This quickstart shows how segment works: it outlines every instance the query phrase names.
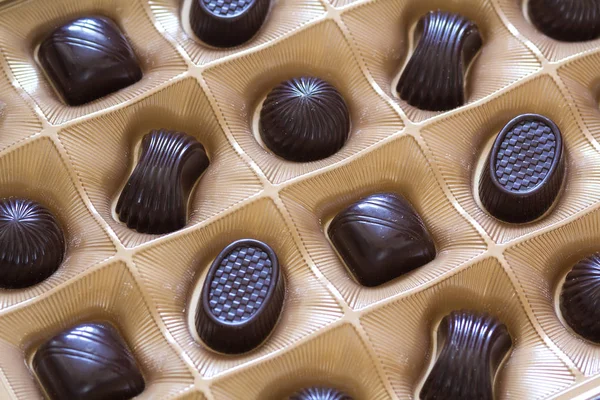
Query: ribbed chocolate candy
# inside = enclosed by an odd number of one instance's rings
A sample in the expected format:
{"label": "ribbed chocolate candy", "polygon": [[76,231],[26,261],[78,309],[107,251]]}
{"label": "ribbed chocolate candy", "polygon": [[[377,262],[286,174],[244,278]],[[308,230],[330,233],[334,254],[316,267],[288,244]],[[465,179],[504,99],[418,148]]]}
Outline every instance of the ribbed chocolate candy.
{"label": "ribbed chocolate candy", "polygon": [[289,396],[288,400],[354,400],[350,396],[336,389],[326,387],[316,386],[303,389]]}
{"label": "ribbed chocolate candy", "polygon": [[410,104],[423,110],[438,111],[446,111],[461,106],[465,103],[465,74],[472,60],[482,46],[482,39],[476,24],[457,14],[439,11],[431,11],[420,19],[415,33],[418,43],[400,78],[397,88],[401,98]]}
{"label": "ribbed chocolate candy", "polygon": [[462,400],[466,399],[493,400],[494,377],[501,362],[512,345],[512,341],[506,326],[495,318],[487,314],[467,311],[452,311],[441,321],[438,331],[438,340],[437,344],[438,352],[437,359],[420,392],[420,398],[424,400]]}
{"label": "ribbed chocolate candy", "polygon": [[131,85],[141,79],[142,73],[135,55],[129,43],[115,23],[106,17],[98,16],[91,16],[77,19],[66,24],[53,31],[39,46],[38,58],[46,73],[65,100],[71,107],[87,103]]}
{"label": "ribbed chocolate candy", "polygon": [[556,40],[568,42],[576,42],[592,40],[600,37],[600,2],[597,0],[530,0],[528,4],[528,11],[530,19],[537,28],[546,35]]}
{"label": "ribbed chocolate candy", "polygon": [[274,327],[282,310],[285,291],[284,281],[276,254],[266,243],[251,239],[245,239],[236,241],[225,247],[212,263],[205,280],[196,314],[196,327],[199,335],[206,345],[219,352],[231,354],[247,352],[255,348],[266,339]]}
{"label": "ribbed chocolate candy", "polygon": [[116,211],[121,221],[141,233],[160,234],[173,232],[184,227],[187,220],[187,203],[190,192],[196,181],[209,165],[209,160],[204,148],[195,138],[184,133],[162,129],[152,131],[143,138],[140,157],[138,163],[130,177],[120,196],[116,207]]}
{"label": "ribbed chocolate candy", "polygon": [[483,205],[491,215],[506,222],[521,223],[532,221],[544,214],[551,206],[559,193],[564,177],[564,159],[562,137],[559,129],[549,118],[536,114],[523,114],[510,121],[501,131],[495,141],[482,173],[479,186],[479,196]]}
{"label": "ribbed chocolate candy", "polygon": [[0,287],[12,289],[28,287],[36,284],[46,279],[56,271],[62,262],[65,251],[65,242],[63,232],[58,222],[53,214],[39,203],[27,199],[13,198],[0,199]]}
{"label": "ribbed chocolate candy", "polygon": [[434,259],[436,254],[434,243],[423,222],[412,207],[404,198],[392,193],[382,193],[368,196],[351,205],[335,216],[328,229],[328,234],[337,251],[360,284],[367,286],[376,286],[384,283],[426,264]]}
{"label": "ribbed chocolate candy", "polygon": [[258,32],[262,25],[269,9],[270,0],[192,0],[190,15],[190,26],[199,39],[208,44],[217,47],[232,47],[243,44],[249,40]]}
{"label": "ribbed chocolate candy", "polygon": [[597,253],[576,263],[566,277],[560,296],[560,307],[564,320],[573,330],[584,338],[600,345],[600,255]]}
{"label": "ribbed chocolate candy", "polygon": [[48,395],[54,400],[127,400],[139,395],[145,389],[145,383],[134,358],[126,344],[114,327],[106,323],[85,323],[64,331],[43,344],[35,353],[32,364],[37,377]]}
{"label": "ribbed chocolate candy", "polygon": [[301,77],[288,80],[273,88],[264,101],[260,115],[260,134],[264,143],[272,152],[289,161],[305,162],[318,160],[331,156],[343,147],[348,137],[350,128],[350,118],[348,109],[343,98],[335,88],[324,80],[313,77]]}

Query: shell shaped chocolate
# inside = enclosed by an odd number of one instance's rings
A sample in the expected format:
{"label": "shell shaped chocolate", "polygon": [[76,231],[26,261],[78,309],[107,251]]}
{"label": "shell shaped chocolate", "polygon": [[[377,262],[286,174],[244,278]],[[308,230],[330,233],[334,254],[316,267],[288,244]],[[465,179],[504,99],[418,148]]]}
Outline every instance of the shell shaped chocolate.
{"label": "shell shaped chocolate", "polygon": [[571,328],[575,332],[587,340],[600,344],[600,309],[598,305],[600,302],[600,253],[597,253],[576,263],[567,275],[560,294],[560,310],[565,321]]}
{"label": "shell shaped chocolate", "polygon": [[142,142],[139,161],[124,188],[117,202],[116,211],[121,221],[141,233],[160,234],[169,233],[184,227],[187,221],[187,205],[189,195],[194,184],[210,163],[204,148],[195,138],[184,133],[161,129],[152,131],[144,137]]}
{"label": "shell shaped chocolate", "polygon": [[458,14],[439,11],[431,11],[422,17],[417,26],[416,35],[420,35],[417,45],[409,61],[403,71],[397,86],[400,97],[411,105],[423,110],[436,111],[447,111],[463,105],[465,101],[465,75],[469,65],[474,57],[482,46],[482,39],[476,24]]}
{"label": "shell shaped chocolate", "polygon": [[596,0],[530,0],[528,4],[528,12],[530,19],[535,26],[539,30],[547,36],[559,41],[572,42],[579,42],[597,39],[600,35],[600,3]]}
{"label": "shell shaped chocolate", "polygon": [[544,214],[552,205],[559,193],[564,177],[564,155],[561,132],[549,118],[535,114],[524,114],[513,119],[501,131],[495,141],[481,176],[479,187],[479,196],[483,205],[491,215],[506,222],[519,223],[532,221]]}
{"label": "shell shaped chocolate", "polygon": [[129,349],[115,328],[105,323],[84,323],[60,333],[45,343],[36,351],[32,363],[33,368],[41,384],[52,399],[91,400],[125,400],[135,397],[145,389],[145,383],[134,358]]}
{"label": "shell shaped chocolate", "polygon": [[336,389],[327,387],[316,386],[303,389],[295,393],[288,398],[288,400],[354,400],[350,396]]}
{"label": "shell shaped chocolate", "polygon": [[350,129],[350,115],[346,104],[342,96],[332,85],[321,79],[313,77],[301,77],[288,80],[273,88],[264,101],[260,115],[260,135],[266,146],[275,154],[289,161],[306,162],[318,160],[329,157],[342,148],[348,137]]}
{"label": "shell shaped chocolate", "polygon": [[337,251],[360,284],[367,286],[378,286],[426,264],[435,258],[436,252],[434,243],[425,225],[408,201],[398,195],[390,193],[382,193],[368,196],[351,205],[336,215],[329,226],[328,234]]}
{"label": "shell shaped chocolate", "polygon": [[0,199],[0,287],[12,289],[23,288],[34,285],[46,279],[58,269],[63,260],[65,249],[65,241],[63,232],[58,222],[53,214],[41,204],[27,199],[15,198]]}
{"label": "shell shaped chocolate", "polygon": [[438,329],[438,355],[434,365],[426,379],[420,393],[420,398],[424,400],[444,399],[451,400],[476,399],[485,400],[494,400],[494,379],[497,369],[512,345],[512,340],[506,326],[497,319],[487,314],[461,310],[452,312],[443,318]]}
{"label": "shell shaped chocolate", "polygon": [[282,309],[285,292],[285,285],[276,254],[267,244],[253,239],[245,239],[236,241],[225,247],[212,263],[205,280],[196,314],[196,327],[200,337],[206,345],[219,352],[231,354],[243,353],[252,350],[265,340],[275,326]]}

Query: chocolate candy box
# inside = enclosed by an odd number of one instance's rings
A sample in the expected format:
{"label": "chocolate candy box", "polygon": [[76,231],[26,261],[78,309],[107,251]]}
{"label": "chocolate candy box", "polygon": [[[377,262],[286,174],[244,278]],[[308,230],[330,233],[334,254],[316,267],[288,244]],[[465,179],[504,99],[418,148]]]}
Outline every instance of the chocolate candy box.
{"label": "chocolate candy box", "polygon": [[600,12],[596,1],[554,0],[223,0],[10,0],[0,2],[0,349],[0,399],[74,398],[207,399],[405,399],[409,398],[592,399],[600,395],[600,351],[597,304],[600,271],[600,110],[598,105],[600,74]]}

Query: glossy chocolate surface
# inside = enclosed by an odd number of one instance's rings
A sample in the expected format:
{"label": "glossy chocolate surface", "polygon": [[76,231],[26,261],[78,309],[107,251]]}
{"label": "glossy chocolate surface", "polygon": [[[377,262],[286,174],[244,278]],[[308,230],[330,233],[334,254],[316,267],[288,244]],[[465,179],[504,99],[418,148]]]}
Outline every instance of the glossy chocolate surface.
{"label": "glossy chocolate surface", "polygon": [[433,367],[426,379],[420,393],[420,398],[424,400],[436,400],[440,399],[453,400],[475,399],[482,400],[494,400],[494,379],[499,366],[512,345],[512,340],[506,326],[494,317],[487,314],[461,310],[452,312],[442,320],[438,329],[437,358]]}
{"label": "glossy chocolate surface", "polygon": [[378,286],[426,264],[435,258],[436,252],[434,243],[425,225],[408,201],[398,195],[390,193],[382,193],[368,196],[351,205],[336,215],[328,229],[328,234],[337,251],[358,282],[365,286]]}
{"label": "glossy chocolate surface", "polygon": [[461,106],[465,103],[465,75],[469,65],[481,47],[482,41],[477,25],[458,14],[439,11],[431,11],[422,17],[417,25],[415,40],[418,43],[409,61],[403,71],[397,87],[400,97],[411,105],[423,110],[438,111],[446,111]]}
{"label": "glossy chocolate surface", "polygon": [[276,324],[282,310],[285,292],[284,280],[276,254],[266,243],[251,239],[244,239],[233,242],[223,249],[213,262],[205,279],[196,315],[196,327],[199,335],[206,345],[219,352],[231,354],[247,352],[255,348],[266,339]]}
{"label": "glossy chocolate surface", "polygon": [[486,162],[479,184],[479,194],[482,204],[491,215],[506,222],[517,223],[529,222],[541,216],[551,207],[558,195],[564,178],[564,155],[561,132],[549,118],[536,114],[524,114],[513,119],[505,126],[496,139]]}
{"label": "glossy chocolate surface", "polygon": [[52,400],[127,400],[139,395],[144,390],[145,382],[128,347],[114,327],[106,323],[84,323],[76,326],[57,335],[42,345],[35,354],[32,362],[33,368],[41,384]]}
{"label": "glossy chocolate surface", "polygon": [[528,11],[531,22],[544,34],[556,40],[568,42],[578,42],[596,39],[600,36],[600,2],[597,0],[530,0],[528,4]]}
{"label": "glossy chocolate surface", "polygon": [[142,142],[139,161],[124,188],[117,203],[116,211],[121,221],[126,223],[128,227],[142,233],[159,234],[169,233],[185,227],[187,220],[187,206],[189,195],[196,181],[209,165],[209,160],[204,148],[195,138],[184,133],[160,129],[152,131],[144,137]]}
{"label": "glossy chocolate surface", "polygon": [[287,400],[354,400],[350,396],[336,389],[332,388],[316,386],[303,389],[295,393],[287,398]]}
{"label": "glossy chocolate surface", "polygon": [[575,332],[587,340],[600,344],[600,295],[600,254],[597,253],[576,263],[566,277],[560,296],[560,307],[562,315],[565,321],[571,328]]}
{"label": "glossy chocolate surface", "polygon": [[111,20],[105,17],[97,16],[91,16],[74,20],[60,27],[51,33],[39,46],[38,59],[56,89],[60,92],[66,103],[72,106],[82,105],[129,86],[141,79],[142,73],[136,57],[129,43],[117,25]]}
{"label": "glossy chocolate surface", "polygon": [[190,15],[190,25],[197,37],[208,45],[225,48],[240,45],[251,39],[260,29],[268,13],[270,0],[192,0]]}
{"label": "glossy chocolate surface", "polygon": [[46,279],[58,269],[63,260],[65,249],[65,241],[63,232],[55,216],[47,209],[39,203],[27,199],[15,198],[0,199],[0,288],[17,289],[34,285]]}
{"label": "glossy chocolate surface", "polygon": [[342,96],[332,85],[321,79],[313,77],[299,77],[283,82],[272,89],[264,101],[260,115],[260,134],[264,143],[272,152],[289,161],[305,162],[318,160],[331,156],[343,147],[348,137],[350,129],[350,115],[346,104]]}

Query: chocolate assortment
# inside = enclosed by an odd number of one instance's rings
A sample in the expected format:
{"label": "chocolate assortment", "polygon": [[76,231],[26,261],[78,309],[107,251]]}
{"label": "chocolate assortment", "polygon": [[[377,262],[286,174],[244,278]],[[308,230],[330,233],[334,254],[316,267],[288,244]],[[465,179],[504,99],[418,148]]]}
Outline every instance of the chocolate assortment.
{"label": "chocolate assortment", "polygon": [[454,3],[434,0],[59,0],[0,0],[0,235],[0,399],[291,399],[295,400],[408,399],[586,399],[600,396],[600,338],[595,310],[600,238],[600,115],[597,92],[600,56],[600,10],[596,1],[510,0],[466,0]]}

